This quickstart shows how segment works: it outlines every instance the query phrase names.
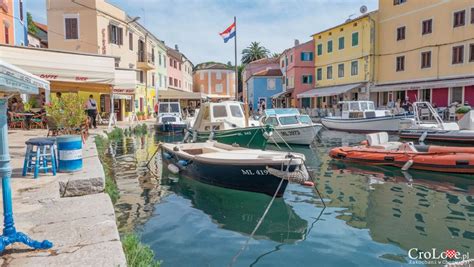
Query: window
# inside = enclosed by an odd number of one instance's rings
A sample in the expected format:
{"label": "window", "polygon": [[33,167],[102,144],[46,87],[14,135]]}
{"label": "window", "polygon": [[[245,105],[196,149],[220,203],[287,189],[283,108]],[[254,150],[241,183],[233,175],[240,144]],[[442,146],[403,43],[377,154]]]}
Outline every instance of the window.
{"label": "window", "polygon": [[359,40],[359,34],[358,32],[354,32],[353,34],[352,32],[352,46],[358,46]]}
{"label": "window", "polygon": [[450,102],[452,103],[456,102],[459,103],[463,103],[462,94],[463,96],[463,87],[453,87],[452,89],[451,87]]}
{"label": "window", "polygon": [[23,1],[21,0],[19,2],[20,21],[24,21],[23,8]]}
{"label": "window", "polygon": [[133,33],[129,32],[129,50],[133,51]]}
{"label": "window", "polygon": [[179,63],[179,68],[180,72],[182,68],[182,64],[180,63]]}
{"label": "window", "polygon": [[151,59],[154,64],[155,62],[155,54],[154,47],[152,47],[151,50]]}
{"label": "window", "polygon": [[393,5],[400,5],[406,2],[408,0],[393,0]]}
{"label": "window", "polygon": [[293,61],[293,55],[290,55],[290,63],[294,62]]}
{"label": "window", "polygon": [[231,114],[233,117],[242,118],[243,116],[240,106],[236,105],[230,105],[230,108]]}
{"label": "window", "polygon": [[215,89],[217,93],[222,93],[223,91],[223,85],[221,84],[216,84],[216,85]]}
{"label": "window", "polygon": [[162,64],[162,55],[160,52],[158,55],[159,59],[158,57],[159,62],[159,66],[163,65]]}
{"label": "window", "polygon": [[222,79],[222,73],[221,72],[217,72],[216,75],[216,79],[218,80]]}
{"label": "window", "polygon": [[286,61],[282,60],[281,63],[281,67],[283,68],[285,66],[284,62]]}
{"label": "window", "polygon": [[168,61],[170,61],[169,65],[171,66],[169,67],[173,67],[173,61],[171,57],[170,60]]}
{"label": "window", "polygon": [[204,71],[200,71],[199,74],[200,80],[204,80]]}
{"label": "window", "polygon": [[177,61],[174,60],[173,63],[174,66],[173,66],[176,70],[177,68]]}
{"label": "window", "polygon": [[312,84],[313,80],[313,79],[312,75],[303,75],[302,78],[302,83],[305,84]]}
{"label": "window", "polygon": [[174,79],[173,83],[175,87],[178,87],[178,80],[176,79]]}
{"label": "window", "polygon": [[286,65],[288,66],[288,58],[285,58]]}
{"label": "window", "polygon": [[474,8],[473,6],[470,10],[471,20],[470,19],[471,24],[474,24]]}
{"label": "window", "polygon": [[422,23],[422,35],[428,34],[432,33],[432,19],[428,19],[430,20],[424,20]]}
{"label": "window", "polygon": [[298,124],[299,122],[297,116],[287,116],[283,117],[280,117],[279,120],[281,125],[285,125]]}
{"label": "window", "polygon": [[404,66],[405,68],[405,56],[398,56],[400,57],[396,57],[396,69],[397,73],[399,71],[403,71],[405,70]]}
{"label": "window", "polygon": [[226,105],[216,105],[214,106],[213,107],[213,117],[216,118],[223,117],[227,117]]}
{"label": "window", "polygon": [[276,88],[276,79],[272,78],[271,78],[267,80],[267,90],[275,90]]}
{"label": "window", "polygon": [[453,27],[465,26],[465,10],[460,10],[462,11],[455,12],[453,16]]}
{"label": "window", "polygon": [[318,68],[316,74],[317,72],[316,76],[317,74],[317,78],[318,82],[320,80],[322,80],[322,69],[320,68]]}
{"label": "window", "polygon": [[65,20],[65,38],[68,39],[77,39],[79,38],[78,31],[78,18],[76,17],[66,17]]}
{"label": "window", "polygon": [[333,48],[333,41],[331,40],[327,42],[327,52],[330,53],[332,52]]}
{"label": "window", "polygon": [[420,96],[421,94],[420,99],[422,101],[426,101],[430,102],[431,100],[431,89],[424,89],[420,90]]}
{"label": "window", "polygon": [[144,75],[143,71],[139,71],[139,79],[140,83],[144,83]]}
{"label": "window", "polygon": [[457,46],[453,47],[452,56],[452,64],[458,64],[463,63],[464,53],[464,47],[462,44],[461,46]]}
{"label": "window", "polygon": [[115,44],[118,45],[123,45],[123,30],[122,28],[115,25],[110,24],[109,27],[109,43]]}
{"label": "window", "polygon": [[431,51],[427,51],[429,52],[422,52],[421,55],[421,68],[430,68],[431,66]]}
{"label": "window", "polygon": [[474,44],[470,44],[469,47],[470,47],[469,52],[469,62],[474,62]]}
{"label": "window", "polygon": [[277,126],[279,125],[278,122],[277,118],[273,117],[268,117],[265,121],[265,125]]}
{"label": "window", "polygon": [[5,44],[10,44],[9,39],[9,26],[6,24],[4,24],[4,34]]}
{"label": "window", "polygon": [[344,49],[344,37],[340,37],[338,40],[338,49],[340,50]]}
{"label": "window", "polygon": [[358,61],[352,61],[351,64],[351,75],[353,76],[358,75]]}
{"label": "window", "polygon": [[166,67],[166,57],[167,56],[163,55],[163,67]]}
{"label": "window", "polygon": [[340,78],[344,77],[344,64],[342,63],[343,64],[338,64],[338,77]]}
{"label": "window", "polygon": [[332,79],[333,77],[333,68],[332,66],[328,66],[327,69],[327,79]]}
{"label": "window", "polygon": [[320,55],[322,55],[323,45],[322,44],[318,44],[317,47],[317,53],[318,57]]}
{"label": "window", "polygon": [[152,75],[152,85],[154,88],[155,84],[155,75]]}
{"label": "window", "polygon": [[171,77],[169,77],[169,86],[173,86],[173,78]]}
{"label": "window", "polygon": [[301,52],[301,60],[304,61],[312,61],[313,59],[313,52]]}
{"label": "window", "polygon": [[405,26],[397,28],[397,41],[402,40],[406,39],[405,38],[405,33],[406,27]]}

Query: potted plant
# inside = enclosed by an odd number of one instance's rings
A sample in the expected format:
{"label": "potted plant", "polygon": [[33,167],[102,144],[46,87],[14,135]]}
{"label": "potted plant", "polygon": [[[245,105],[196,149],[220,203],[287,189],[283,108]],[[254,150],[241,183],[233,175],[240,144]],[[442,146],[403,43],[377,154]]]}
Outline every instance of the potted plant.
{"label": "potted plant", "polygon": [[455,113],[456,113],[457,120],[463,119],[462,118],[463,116],[470,111],[470,108],[466,106],[462,106],[458,108],[457,108]]}
{"label": "potted plant", "polygon": [[62,132],[69,134],[74,134],[81,130],[81,126],[85,123],[87,117],[84,108],[85,99],[76,94],[65,94],[59,99],[54,97],[49,104],[45,106],[48,118],[48,120],[53,120],[56,125],[62,129]]}
{"label": "potted plant", "polygon": [[144,113],[140,111],[138,112],[137,113],[137,117],[139,121],[143,120],[143,117]]}

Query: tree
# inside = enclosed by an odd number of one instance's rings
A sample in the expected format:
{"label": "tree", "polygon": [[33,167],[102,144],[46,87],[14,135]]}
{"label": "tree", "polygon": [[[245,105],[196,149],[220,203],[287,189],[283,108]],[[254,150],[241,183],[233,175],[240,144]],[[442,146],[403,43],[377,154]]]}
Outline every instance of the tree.
{"label": "tree", "polygon": [[38,30],[37,26],[34,23],[32,16],[30,12],[27,12],[27,18],[28,32],[34,34],[36,34]]}
{"label": "tree", "polygon": [[264,58],[267,58],[270,52],[268,49],[263,46],[261,46],[259,42],[252,42],[249,46],[242,51],[242,62],[243,64],[247,64],[253,61]]}
{"label": "tree", "polygon": [[271,58],[279,58],[281,54],[279,53],[274,52],[273,54],[272,52]]}

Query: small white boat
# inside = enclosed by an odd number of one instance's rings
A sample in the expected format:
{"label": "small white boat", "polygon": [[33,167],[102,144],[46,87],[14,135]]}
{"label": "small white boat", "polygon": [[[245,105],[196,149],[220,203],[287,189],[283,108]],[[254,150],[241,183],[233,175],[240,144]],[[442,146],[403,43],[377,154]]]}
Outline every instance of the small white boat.
{"label": "small white boat", "polygon": [[301,114],[297,109],[291,108],[284,109],[267,109],[264,114],[260,119],[261,125],[269,125],[273,127],[275,131],[272,136],[269,137],[269,142],[274,143],[282,143],[302,145],[307,145],[311,144],[322,127],[321,123],[313,123],[311,119],[308,115]]}
{"label": "small white boat", "polygon": [[187,123],[183,120],[181,114],[181,110],[179,102],[160,102],[159,107],[158,114],[156,123],[158,131],[165,132],[180,132],[184,131],[187,127]]}
{"label": "small white boat", "polygon": [[378,132],[382,131],[389,132],[397,132],[402,129],[410,128],[413,124],[413,115],[408,115],[404,114],[400,115],[392,115],[389,110],[376,110],[373,101],[343,101],[338,104],[342,104],[342,116],[332,116],[323,118],[321,122],[326,128],[336,130],[352,132]]}
{"label": "small white boat", "polygon": [[304,164],[305,158],[304,154],[243,148],[238,146],[224,144],[212,141],[197,143],[187,143],[177,144],[165,143],[161,145],[163,161],[167,164],[170,171],[199,181],[208,184],[232,189],[262,193],[272,196],[275,194],[278,198],[284,194],[288,181],[292,181],[302,183],[308,179],[309,175]]}

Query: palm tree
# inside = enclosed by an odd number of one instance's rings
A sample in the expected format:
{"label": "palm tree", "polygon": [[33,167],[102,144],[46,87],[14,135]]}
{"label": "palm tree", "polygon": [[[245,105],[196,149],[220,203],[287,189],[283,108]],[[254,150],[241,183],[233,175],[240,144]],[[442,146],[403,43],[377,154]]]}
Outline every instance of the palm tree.
{"label": "palm tree", "polygon": [[262,45],[261,47],[259,42],[252,42],[249,46],[242,51],[242,62],[243,64],[247,64],[253,61],[263,58],[267,58],[270,52],[268,49],[263,46]]}
{"label": "palm tree", "polygon": [[279,53],[277,53],[275,52],[271,54],[271,58],[279,58],[281,54]]}

